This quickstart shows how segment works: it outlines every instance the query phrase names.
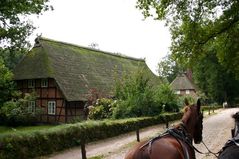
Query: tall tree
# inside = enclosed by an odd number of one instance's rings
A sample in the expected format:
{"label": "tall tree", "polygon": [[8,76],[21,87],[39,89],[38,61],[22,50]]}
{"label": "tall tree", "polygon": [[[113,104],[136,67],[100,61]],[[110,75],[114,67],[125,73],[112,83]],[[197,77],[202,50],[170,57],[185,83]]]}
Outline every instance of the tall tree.
{"label": "tall tree", "polygon": [[29,48],[29,43],[26,38],[31,34],[34,28],[30,21],[26,20],[28,15],[33,14],[39,15],[44,11],[48,10],[52,7],[46,4],[50,0],[0,0],[0,108],[3,104],[3,103],[11,99],[14,95],[16,93],[14,85],[12,81],[13,74],[12,74],[10,69],[12,69],[24,52],[25,53]]}
{"label": "tall tree", "polygon": [[235,79],[235,76],[232,75],[232,73],[228,72],[223,65],[220,64],[217,59],[215,51],[213,51],[197,60],[199,61],[193,65],[193,72],[194,78],[196,83],[199,87],[211,101],[214,101],[220,103],[227,101],[230,103],[234,102],[238,96],[239,86],[239,80]]}
{"label": "tall tree", "polygon": [[1,57],[0,58],[0,109],[1,107],[5,101],[10,100],[13,95],[14,91],[12,90],[14,90],[14,86],[12,81],[12,77],[13,75],[7,67],[5,66],[3,61]]}
{"label": "tall tree", "polygon": [[164,80],[165,80],[170,83],[175,79],[178,74],[183,72],[184,70],[184,68],[177,63],[172,59],[171,55],[168,55],[164,57],[158,64],[158,70],[157,70],[158,72],[160,77]]}
{"label": "tall tree", "polygon": [[204,0],[179,0],[175,1],[169,0],[138,0],[137,3],[138,8],[142,10],[143,13],[146,17],[153,16],[157,19],[161,20],[165,20],[170,27],[170,29],[172,36],[172,41],[171,50],[174,58],[182,63],[195,63],[199,57],[208,53],[212,46],[216,51],[218,61],[225,66],[226,70],[234,74],[239,79],[239,67],[238,63],[239,59],[239,51],[238,38],[236,38],[239,32],[239,1],[229,0],[212,0],[208,1]]}
{"label": "tall tree", "polygon": [[44,11],[46,11],[53,8],[51,6],[47,5],[48,0],[1,0],[0,3],[0,45],[1,49],[0,50],[0,54],[11,68],[13,67],[19,57],[22,53],[26,52],[30,45],[28,41],[27,42],[27,37],[31,34],[34,28],[33,24],[28,20],[27,16],[30,15],[34,14],[38,15],[42,13]]}

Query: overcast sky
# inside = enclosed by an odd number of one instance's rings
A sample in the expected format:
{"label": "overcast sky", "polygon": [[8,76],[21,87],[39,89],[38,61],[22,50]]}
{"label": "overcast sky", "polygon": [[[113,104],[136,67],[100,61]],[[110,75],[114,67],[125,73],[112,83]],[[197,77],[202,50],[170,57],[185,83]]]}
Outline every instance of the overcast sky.
{"label": "overcast sky", "polygon": [[34,25],[38,27],[34,34],[40,34],[44,37],[52,39],[71,43],[83,46],[88,46],[92,43],[97,43],[100,50],[123,54],[132,57],[141,58],[145,58],[147,64],[152,71],[156,73],[157,64],[163,56],[164,57],[169,52],[170,40],[170,35],[168,29],[165,27],[163,22],[153,20],[152,18],[144,20],[144,18],[140,11],[135,7],[136,3],[136,0],[51,0],[50,4],[54,7],[54,11],[45,12],[45,13],[37,18],[33,18]]}

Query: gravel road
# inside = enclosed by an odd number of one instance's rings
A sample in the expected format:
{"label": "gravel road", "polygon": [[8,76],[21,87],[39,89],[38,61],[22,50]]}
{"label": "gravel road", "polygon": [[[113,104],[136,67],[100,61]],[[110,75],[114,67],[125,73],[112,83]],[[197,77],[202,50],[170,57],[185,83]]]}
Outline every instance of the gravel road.
{"label": "gravel road", "polygon": [[[231,109],[220,109],[216,111],[218,114],[210,116],[204,118],[203,125],[204,126],[203,131],[203,139],[205,143],[211,151],[218,152],[224,144],[231,136],[230,131],[234,124],[231,115],[237,111],[239,111],[239,108],[233,108]],[[127,134],[122,135],[112,138],[101,141],[91,143],[86,146],[87,157],[89,158],[95,156],[104,156],[104,159],[123,159],[125,154],[129,149],[131,147],[136,144],[136,138],[135,131]],[[76,147],[71,149],[64,151],[48,156],[39,158],[43,159],[81,159],[81,151],[80,147]],[[145,140],[152,137],[156,136],[161,133],[165,130],[165,124],[160,124],[162,125],[157,125],[140,130],[140,136],[141,140]],[[213,159],[216,158],[212,155],[207,156],[196,153],[196,159]],[[207,152],[205,147],[201,144],[195,146],[203,152]],[[176,124],[180,121],[176,121],[169,124]]]}
{"label": "gravel road", "polygon": [[[239,111],[239,108],[234,108],[230,109],[226,109],[222,111],[221,111],[215,115],[209,117],[204,120],[203,125],[203,140],[208,147],[212,152],[218,152],[223,146],[230,137],[231,139],[231,130],[234,126],[234,122],[232,118],[231,119],[231,115],[238,111]],[[196,158],[199,159],[213,159],[217,158],[213,155],[205,156],[207,155],[202,155],[198,153],[196,153]],[[203,144],[199,144],[201,145],[194,145],[203,152],[205,152],[207,151]]]}

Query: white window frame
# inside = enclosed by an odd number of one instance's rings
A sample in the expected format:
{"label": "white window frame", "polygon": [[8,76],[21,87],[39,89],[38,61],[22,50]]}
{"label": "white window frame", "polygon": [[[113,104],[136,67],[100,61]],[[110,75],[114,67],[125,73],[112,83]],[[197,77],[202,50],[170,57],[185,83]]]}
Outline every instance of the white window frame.
{"label": "white window frame", "polygon": [[48,101],[48,114],[51,115],[55,115],[56,113],[56,101]]}
{"label": "white window frame", "polygon": [[28,80],[28,88],[34,88],[35,86],[35,80]]}
{"label": "white window frame", "polygon": [[36,103],[35,101],[28,101],[28,112],[31,113],[35,113]]}
{"label": "white window frame", "polygon": [[41,79],[41,87],[48,87],[48,79]]}
{"label": "white window frame", "polygon": [[190,94],[190,90],[186,90],[186,94]]}
{"label": "white window frame", "polygon": [[178,95],[182,92],[180,90],[176,90],[175,94],[179,94]]}

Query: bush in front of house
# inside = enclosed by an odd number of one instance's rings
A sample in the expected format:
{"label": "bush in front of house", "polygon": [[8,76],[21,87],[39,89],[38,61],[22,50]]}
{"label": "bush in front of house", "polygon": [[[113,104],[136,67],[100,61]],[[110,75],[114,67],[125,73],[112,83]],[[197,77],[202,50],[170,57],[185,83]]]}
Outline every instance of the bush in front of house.
{"label": "bush in front of house", "polygon": [[113,109],[113,115],[112,117],[117,119],[120,118],[136,117],[147,116],[151,116],[158,115],[161,113],[162,109],[162,105],[154,100],[154,90],[150,82],[149,78],[145,73],[143,69],[139,70],[134,74],[130,76],[125,75],[124,79],[119,79],[116,82],[115,92],[115,96],[119,101],[117,105],[118,106]]}
{"label": "bush in front of house", "polygon": [[90,110],[89,113],[89,119],[97,120],[110,118],[112,117],[113,109],[118,106],[116,105],[118,104],[117,100],[109,99],[105,98],[101,98],[101,99],[96,100],[96,102]]}
{"label": "bush in front of house", "polygon": [[42,112],[40,108],[37,107],[29,109],[30,108],[28,104],[30,100],[31,101],[35,101],[36,96],[35,93],[31,93],[33,94],[25,94],[24,98],[20,98],[15,100],[8,101],[4,103],[0,110],[0,115],[2,119],[3,119],[2,124],[11,126],[28,125],[32,125],[35,121],[36,123],[37,119],[38,115]]}
{"label": "bush in front of house", "polygon": [[177,113],[175,114],[161,115],[153,117],[135,118],[116,120],[92,121],[82,123],[62,125],[47,130],[43,130],[38,132],[24,133],[18,133],[10,135],[0,135],[0,159],[9,159],[22,158],[26,159],[49,154],[58,151],[75,146],[79,145],[83,142],[86,143],[119,135],[130,131],[134,131],[141,128],[157,124],[163,123],[166,121],[176,120],[182,118],[182,113]]}
{"label": "bush in front of house", "polygon": [[163,110],[167,112],[178,112],[179,110],[179,99],[178,97],[171,88],[169,84],[165,83],[166,84],[161,84],[155,91],[154,98],[156,102],[161,104],[162,106],[163,104]]}

